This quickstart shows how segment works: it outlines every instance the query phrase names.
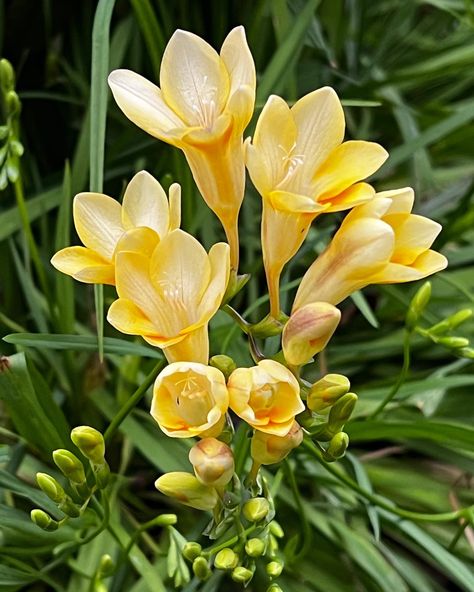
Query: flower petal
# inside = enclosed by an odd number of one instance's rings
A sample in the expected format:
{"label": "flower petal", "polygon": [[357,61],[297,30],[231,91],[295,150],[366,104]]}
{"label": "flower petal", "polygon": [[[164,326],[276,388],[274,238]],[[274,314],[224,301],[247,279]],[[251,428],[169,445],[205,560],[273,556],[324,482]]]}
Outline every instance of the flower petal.
{"label": "flower petal", "polygon": [[151,320],[130,300],[124,298],[120,298],[113,302],[108,311],[107,319],[110,324],[122,333],[130,335],[155,335],[157,331]]}
{"label": "flower petal", "polygon": [[353,185],[336,196],[331,198],[326,202],[328,206],[327,213],[337,212],[346,210],[370,201],[375,195],[375,190],[371,185],[361,182]]}
{"label": "flower petal", "polygon": [[197,362],[207,365],[209,357],[209,346],[208,327],[207,322],[193,331],[186,334],[178,341],[161,346],[165,348],[164,353],[169,363],[185,361],[188,362]]}
{"label": "flower petal", "polygon": [[410,187],[406,187],[399,189],[386,191],[377,193],[375,197],[391,198],[392,203],[387,213],[410,213],[414,204],[414,190]]}
{"label": "flower petal", "polygon": [[84,247],[78,246],[73,246],[61,250],[55,254],[51,260],[52,265],[61,272],[71,276],[77,280],[87,283],[107,284],[114,285],[115,281],[114,266],[93,251]]}
{"label": "flower petal", "polygon": [[145,171],[141,171],[135,175],[127,186],[123,200],[122,207],[122,218],[123,226],[128,229],[135,227],[148,227],[156,231],[161,238],[168,232],[169,222],[169,206],[167,196],[160,183],[151,175]]}
{"label": "flower petal", "polygon": [[372,278],[370,283],[379,284],[383,284],[400,283],[422,279],[446,268],[448,262],[445,256],[433,250],[429,250],[421,254],[412,265],[408,266],[395,263],[389,263],[386,268]]}
{"label": "flower petal", "polygon": [[298,214],[299,213],[321,213],[329,208],[329,204],[320,204],[309,197],[293,193],[287,191],[277,190],[269,193],[268,198],[274,208],[281,211]]}
{"label": "flower petal", "polygon": [[399,263],[403,265],[410,265],[424,252],[430,247],[442,229],[441,225],[434,221],[419,215],[395,214],[388,213],[383,219],[391,225],[395,233],[395,247],[394,252],[391,258],[391,263]]}
{"label": "flower petal", "polygon": [[168,231],[170,232],[180,227],[181,223],[181,186],[177,183],[173,183],[169,189],[169,227]]}
{"label": "flower petal", "polygon": [[136,228],[133,228],[122,235],[116,246],[115,255],[119,252],[123,251],[134,252],[150,257],[159,242],[159,236],[155,231],[150,228],[144,227],[140,227]]}
{"label": "flower petal", "polygon": [[210,282],[206,288],[199,305],[199,315],[201,319],[209,320],[217,311],[221,303],[228,284],[230,271],[230,252],[229,245],[225,243],[217,243],[211,247],[209,252],[210,274]]}

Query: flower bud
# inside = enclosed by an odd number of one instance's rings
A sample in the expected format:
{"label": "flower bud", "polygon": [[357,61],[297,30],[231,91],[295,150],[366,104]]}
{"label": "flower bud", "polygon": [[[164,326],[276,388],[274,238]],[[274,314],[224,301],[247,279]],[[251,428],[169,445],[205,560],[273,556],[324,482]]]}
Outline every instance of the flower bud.
{"label": "flower bud", "polygon": [[328,374],[312,385],[307,398],[307,407],[313,411],[319,412],[331,406],[337,400],[348,392],[350,388],[350,383],[346,376],[336,374]]}
{"label": "flower bud", "polygon": [[183,547],[182,554],[188,561],[192,561],[201,555],[202,550],[202,546],[196,542],[192,541],[186,543]]}
{"label": "flower bud", "polygon": [[66,495],[65,491],[59,483],[51,476],[45,473],[37,473],[36,476],[37,483],[40,488],[53,502],[57,503],[61,503],[65,499]]}
{"label": "flower bud", "polygon": [[99,465],[104,463],[105,449],[105,444],[103,436],[99,431],[89,426],[80,426],[73,429],[71,433],[71,441],[77,446],[84,456],[90,460],[94,464]]}
{"label": "flower bud", "polygon": [[406,318],[406,324],[409,329],[413,330],[417,323],[423,311],[431,298],[431,283],[427,280],[415,294],[410,303]]}
{"label": "flower bud", "polygon": [[332,459],[338,459],[344,456],[349,444],[349,439],[348,435],[344,432],[339,432],[333,436],[329,443],[326,453]]}
{"label": "flower bud", "polygon": [[228,548],[224,548],[216,554],[214,564],[217,569],[226,570],[234,569],[237,565],[239,561],[239,557],[232,549]]}
{"label": "flower bud", "polygon": [[99,578],[105,578],[109,577],[114,574],[115,568],[115,564],[112,558],[109,554],[105,554],[101,557],[99,565],[98,574]]}
{"label": "flower bud", "polygon": [[469,339],[463,337],[451,336],[441,337],[436,340],[437,343],[451,349],[458,349],[467,347],[469,344]]}
{"label": "flower bud", "polygon": [[19,114],[21,107],[21,103],[18,94],[13,90],[11,90],[6,93],[5,98],[6,108],[9,115],[11,116]]}
{"label": "flower bud", "polygon": [[194,469],[195,474],[199,481],[205,485],[219,487],[224,486],[231,480],[234,473],[234,460],[232,450],[224,443],[214,438],[204,438],[193,446],[189,453],[189,459]]}
{"label": "flower bud", "polygon": [[154,524],[157,526],[171,526],[176,524],[178,520],[178,519],[176,514],[169,513],[167,514],[162,514],[158,516],[154,519]]}
{"label": "flower bud", "polygon": [[218,369],[221,371],[225,378],[227,380],[232,372],[236,369],[236,364],[232,358],[228,356],[223,354],[219,354],[211,357],[209,361],[209,365]]}
{"label": "flower bud", "polygon": [[270,507],[268,500],[266,498],[258,497],[250,499],[244,504],[242,509],[244,517],[250,522],[258,522],[264,519],[268,514]]}
{"label": "flower bud", "polygon": [[258,557],[264,555],[266,546],[265,541],[261,539],[257,538],[248,539],[245,545],[245,550],[247,554],[251,557]]}
{"label": "flower bud", "polygon": [[474,313],[472,309],[462,309],[446,319],[448,321],[450,329],[454,329],[468,320],[472,317]]}
{"label": "flower bud", "polygon": [[15,88],[15,73],[11,64],[7,59],[4,58],[0,60],[0,84],[2,89],[5,93]]}
{"label": "flower bud", "polygon": [[211,571],[207,561],[204,557],[200,556],[193,561],[192,569],[195,576],[199,579],[203,581],[207,580],[211,575]]}
{"label": "flower bud", "polygon": [[212,510],[218,502],[218,495],[214,488],[202,484],[194,475],[184,472],[171,472],[165,474],[155,481],[155,487],[162,493],[184,504],[197,509],[206,510]]}
{"label": "flower bud", "polygon": [[284,459],[292,450],[301,444],[303,437],[303,432],[299,424],[295,421],[287,435],[283,436],[278,436],[266,433],[256,430],[252,438],[251,445],[251,457],[260,465],[267,465],[277,463]]}
{"label": "flower bud", "polygon": [[332,336],[339,323],[341,315],[340,311],[333,305],[325,302],[315,302],[302,307],[292,314],[283,331],[282,340],[282,345],[285,358],[288,363],[294,366],[300,366],[309,362],[313,356],[324,349]]}
{"label": "flower bud", "polygon": [[348,393],[339,399],[338,399],[331,409],[327,424],[328,430],[334,434],[341,430],[350,417],[353,411],[358,399],[357,395],[353,393]]}
{"label": "flower bud", "polygon": [[53,452],[53,460],[65,477],[69,479],[72,483],[79,484],[85,484],[86,478],[83,464],[74,454],[67,450],[63,449],[58,449]]}
{"label": "flower bud", "polygon": [[275,560],[273,561],[272,561],[266,565],[266,571],[268,576],[273,578],[274,577],[279,577],[281,574],[283,570],[283,563],[279,561]]}
{"label": "flower bud", "polygon": [[276,520],[272,520],[269,524],[269,532],[274,536],[278,538],[283,538],[284,536],[284,532],[281,526]]}
{"label": "flower bud", "polygon": [[268,587],[266,592],[283,592],[282,588],[276,583],[273,583]]}
{"label": "flower bud", "polygon": [[250,570],[242,566],[237,566],[233,571],[231,575],[232,578],[235,582],[240,583],[245,585],[250,582],[253,576],[253,572]]}
{"label": "flower bud", "polygon": [[33,509],[30,514],[31,520],[38,526],[42,529],[46,531],[54,531],[58,529],[59,523],[55,520],[50,517],[47,513],[40,509]]}
{"label": "flower bud", "polygon": [[467,359],[474,359],[474,349],[472,348],[467,347],[465,348],[460,349],[455,353],[460,356]]}

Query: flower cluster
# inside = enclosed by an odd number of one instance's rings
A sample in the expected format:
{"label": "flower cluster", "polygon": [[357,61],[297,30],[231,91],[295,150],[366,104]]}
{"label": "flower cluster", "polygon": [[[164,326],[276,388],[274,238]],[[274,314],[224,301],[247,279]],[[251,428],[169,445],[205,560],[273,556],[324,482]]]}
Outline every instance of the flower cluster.
{"label": "flower cluster", "polygon": [[[213,535],[218,535],[238,510],[265,502],[265,513],[249,513],[246,520],[260,524],[254,535],[266,538],[260,554],[264,555],[273,514],[269,493],[259,475],[260,466],[279,462],[306,437],[318,441],[327,461],[340,458],[348,447],[348,437],[342,430],[357,401],[345,376],[328,374],[311,386],[301,376],[301,368],[326,347],[342,316],[336,305],[366,285],[418,280],[446,267],[446,257],[429,249],[441,228],[436,222],[411,213],[415,195],[410,187],[377,193],[365,180],[382,166],[388,155],[379,144],[365,141],[344,141],[345,125],[343,108],[335,90],[326,87],[310,92],[291,107],[280,97],[271,95],[259,116],[253,137],[244,140],[243,133],[254,112],[256,81],[255,69],[242,26],[235,29],[226,37],[219,54],[195,34],[178,30],[168,43],[161,64],[160,87],[127,69],[111,72],[108,83],[123,114],[149,134],[182,150],[203,198],[222,223],[227,240],[206,251],[194,237],[180,229],[180,186],[173,183],[167,196],[160,183],[144,170],[135,175],[126,189],[122,203],[103,194],[81,193],[74,200],[74,224],[84,246],[67,247],[52,257],[53,266],[82,282],[114,284],[118,297],[108,311],[108,322],[125,334],[142,336],[149,344],[162,349],[169,365],[162,370],[154,385],[151,414],[165,434],[174,438],[199,438],[188,454],[194,473],[169,473],[158,478],[155,486],[166,495],[195,508],[214,511]],[[246,167],[263,203],[261,230],[263,258],[270,303],[269,316],[253,326],[227,304],[242,285],[237,274],[239,259],[238,215],[244,195]],[[324,252],[310,265],[297,291],[289,318],[280,310],[279,283],[283,267],[298,251],[318,215],[350,210]],[[237,369],[231,359],[221,355],[209,359],[208,323],[220,307],[228,311],[247,335],[255,366]],[[244,487],[236,474],[232,447],[233,421],[230,411],[253,431],[250,449],[252,460]],[[238,581],[250,580],[253,562],[243,565],[237,555],[227,555],[214,563],[232,571]],[[270,360],[261,355],[255,340],[282,333],[281,351]],[[207,559],[194,554],[195,573],[206,574]]]}

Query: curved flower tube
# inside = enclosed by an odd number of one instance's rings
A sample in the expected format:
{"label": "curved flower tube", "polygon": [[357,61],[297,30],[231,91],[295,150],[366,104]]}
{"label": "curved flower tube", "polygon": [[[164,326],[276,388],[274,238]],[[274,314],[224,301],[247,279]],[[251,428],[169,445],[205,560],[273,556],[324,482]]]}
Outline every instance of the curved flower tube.
{"label": "curved flower tube", "polygon": [[296,253],[305,239],[312,221],[322,212],[335,212],[351,208],[373,198],[375,191],[369,184],[360,182],[378,169],[387,158],[387,153],[379,144],[363,141],[353,141],[343,142],[345,123],[342,106],[333,88],[324,87],[306,95],[295,103],[291,109],[283,99],[274,95],[270,96],[258,120],[253,140],[246,139],[246,163],[253,183],[263,198],[263,211],[261,233],[264,263],[270,298],[271,316],[279,318],[279,280],[283,267]]}
{"label": "curved flower tube", "polygon": [[160,240],[170,232],[180,226],[181,211],[180,207],[181,189],[178,184],[171,185],[168,199],[160,183],[144,170],[135,175],[126,188],[122,204],[107,195],[95,193],[80,193],[74,198],[73,213],[76,230],[84,246],[75,246],[64,248],[54,255],[50,262],[57,269],[81,282],[115,285],[115,261],[117,253],[124,249],[150,255]]}
{"label": "curved flower tube", "polygon": [[314,301],[324,301],[335,305],[343,300],[353,292],[371,284],[382,284],[397,283],[418,280],[444,269],[448,265],[444,255],[429,249],[442,228],[438,223],[422,216],[411,214],[414,201],[414,193],[411,187],[378,193],[371,202],[354,208],[346,217],[328,247],[316,260],[307,271],[298,289],[293,306],[293,312]]}
{"label": "curved flower tube", "polygon": [[244,28],[240,26],[230,32],[223,43],[220,55],[202,39],[187,31],[177,30],[170,39],[162,59],[160,74],[160,88],[136,73],[128,70],[114,70],[109,77],[109,84],[117,104],[129,119],[151,135],[183,150],[200,192],[208,205],[219,218],[224,228],[231,250],[231,267],[237,271],[239,254],[237,220],[244,194],[245,172],[242,135],[253,113],[255,98],[256,79],[254,62],[246,41]]}
{"label": "curved flower tube", "polygon": [[182,230],[177,229],[167,235],[156,247],[150,257],[139,252],[121,251],[116,255],[116,286],[119,297],[110,307],[107,318],[114,327],[125,334],[140,335],[150,344],[162,348],[169,362],[185,360],[207,364],[209,353],[208,333],[207,326],[210,319],[218,310],[225,292],[229,276],[229,246],[225,243],[219,243],[210,248],[209,255],[196,239]]}

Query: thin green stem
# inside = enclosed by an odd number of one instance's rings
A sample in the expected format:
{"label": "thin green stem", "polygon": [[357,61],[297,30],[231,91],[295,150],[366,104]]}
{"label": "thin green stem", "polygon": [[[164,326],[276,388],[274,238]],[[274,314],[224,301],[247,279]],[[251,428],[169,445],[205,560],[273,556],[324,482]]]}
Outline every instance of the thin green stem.
{"label": "thin green stem", "polygon": [[391,402],[398,392],[401,387],[404,383],[408,375],[410,363],[410,339],[411,333],[407,330],[405,330],[403,349],[403,363],[401,371],[397,380],[393,387],[383,400],[369,416],[368,419],[374,419],[383,411],[387,404]]}
{"label": "thin green stem", "polygon": [[362,497],[379,507],[400,517],[415,521],[436,522],[444,522],[458,520],[461,518],[468,520],[472,509],[469,507],[450,512],[438,513],[434,514],[417,512],[404,509],[384,500],[381,496],[372,493],[364,489],[349,477],[340,471],[333,465],[325,461],[320,450],[317,449],[311,441],[304,439],[302,445],[324,468],[338,480],[343,483]]}
{"label": "thin green stem", "polygon": [[160,360],[146,377],[140,386],[121,408],[117,413],[109,425],[104,435],[104,439],[106,443],[111,440],[122,423],[143,397],[148,389],[154,381],[166,363],[165,360]]}
{"label": "thin green stem", "polygon": [[464,533],[466,529],[469,525],[470,524],[468,520],[463,520],[460,524],[456,533],[448,547],[448,551],[452,552],[454,549],[459,540]]}

